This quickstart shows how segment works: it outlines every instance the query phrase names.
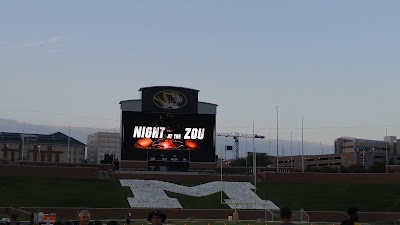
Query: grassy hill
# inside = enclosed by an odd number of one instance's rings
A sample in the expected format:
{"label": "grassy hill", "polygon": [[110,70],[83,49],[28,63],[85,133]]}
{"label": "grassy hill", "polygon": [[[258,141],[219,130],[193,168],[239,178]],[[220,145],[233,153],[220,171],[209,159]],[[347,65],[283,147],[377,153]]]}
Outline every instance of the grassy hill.
{"label": "grassy hill", "polygon": [[93,180],[73,179],[52,178],[30,177],[0,177],[0,191],[1,195],[0,202],[0,206],[25,207],[31,207],[35,206],[46,207],[53,207],[57,206],[62,207],[129,207],[127,200],[127,196],[133,196],[129,188],[122,187],[118,181],[91,179]]}
{"label": "grassy hill", "polygon": [[[127,197],[133,197],[129,188],[121,186],[118,180],[93,180],[48,178],[32,177],[0,177],[0,206],[25,207],[81,207],[100,208],[107,207],[114,208],[129,207]],[[391,212],[400,211],[400,185],[396,184],[278,184],[280,183],[273,184],[257,183],[257,194],[263,199],[271,200],[279,206],[288,206],[294,209],[298,209],[302,208],[308,211],[343,211],[353,205],[363,211]],[[220,193],[200,198],[187,196],[171,192],[167,192],[168,196],[177,198],[183,207],[187,209],[225,209],[229,207],[224,204],[220,204]],[[187,182],[180,185],[193,186],[199,183]]]}

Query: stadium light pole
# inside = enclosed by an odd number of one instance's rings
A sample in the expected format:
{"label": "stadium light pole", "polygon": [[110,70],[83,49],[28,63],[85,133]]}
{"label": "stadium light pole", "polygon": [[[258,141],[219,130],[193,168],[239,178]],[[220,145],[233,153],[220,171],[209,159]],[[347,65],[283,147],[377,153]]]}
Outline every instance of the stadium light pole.
{"label": "stadium light pole", "polygon": [[278,106],[276,106],[276,111],[277,115],[276,113],[277,123],[277,144],[276,149],[277,153],[276,158],[276,172],[279,172],[279,142],[278,144],[279,140],[278,125]]}

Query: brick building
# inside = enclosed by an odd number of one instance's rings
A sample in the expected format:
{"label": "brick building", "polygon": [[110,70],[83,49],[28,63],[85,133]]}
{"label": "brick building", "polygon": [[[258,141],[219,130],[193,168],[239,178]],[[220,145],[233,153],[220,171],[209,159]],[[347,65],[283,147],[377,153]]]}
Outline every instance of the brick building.
{"label": "brick building", "polygon": [[0,160],[8,162],[13,161],[47,162],[74,163],[82,163],[85,159],[85,149],[86,145],[60,132],[53,133],[48,135],[44,134],[11,133],[1,132],[0,135]]}

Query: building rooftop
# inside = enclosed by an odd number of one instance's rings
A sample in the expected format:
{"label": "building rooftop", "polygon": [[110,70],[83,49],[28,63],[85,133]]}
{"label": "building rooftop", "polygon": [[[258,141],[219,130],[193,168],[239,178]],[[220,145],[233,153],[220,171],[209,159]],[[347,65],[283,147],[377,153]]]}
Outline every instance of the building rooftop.
{"label": "building rooftop", "polygon": [[31,143],[33,142],[42,143],[64,144],[68,144],[68,140],[70,145],[81,145],[85,146],[87,145],[71,137],[68,138],[68,136],[60,132],[57,132],[52,134],[46,135],[48,134],[40,134],[20,133],[16,133],[0,132],[0,142],[4,143],[5,142],[22,142],[23,137],[25,137],[25,140]]}

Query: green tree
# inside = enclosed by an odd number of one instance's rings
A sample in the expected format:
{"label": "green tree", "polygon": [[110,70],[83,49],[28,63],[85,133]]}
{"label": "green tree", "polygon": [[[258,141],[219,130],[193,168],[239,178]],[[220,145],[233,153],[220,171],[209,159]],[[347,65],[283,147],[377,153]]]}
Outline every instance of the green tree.
{"label": "green tree", "polygon": [[317,167],[307,167],[303,170],[306,172],[319,172],[319,171]]}
{"label": "green tree", "polygon": [[364,165],[360,164],[355,164],[350,166],[344,167],[342,167],[341,172],[344,173],[363,173],[367,172],[367,171]]}
{"label": "green tree", "polygon": [[372,164],[368,167],[368,172],[373,173],[384,173],[385,171],[385,163],[378,163],[376,162]]}
{"label": "green tree", "polygon": [[245,167],[246,165],[246,158],[244,157],[239,157],[241,158],[233,159],[231,162],[231,166],[236,167]]}
{"label": "green tree", "polygon": [[326,166],[321,167],[319,168],[319,172],[324,173],[337,173],[337,169],[334,167]]}
{"label": "green tree", "polygon": [[[270,156],[264,153],[256,153],[256,166],[265,167],[271,164]],[[246,157],[240,157],[240,158],[232,160],[231,163],[232,166],[241,167],[242,167],[246,166]],[[249,153],[248,154],[247,161],[247,165],[249,167],[253,166],[253,153],[251,152]]]}
{"label": "green tree", "polygon": [[113,164],[113,158],[115,158],[115,156],[111,154],[106,153],[104,156],[104,159],[99,162],[102,164]]}
{"label": "green tree", "polygon": [[305,172],[309,172],[324,173],[337,173],[337,168],[333,167],[325,166],[321,166],[323,167],[309,167],[305,168]]}

